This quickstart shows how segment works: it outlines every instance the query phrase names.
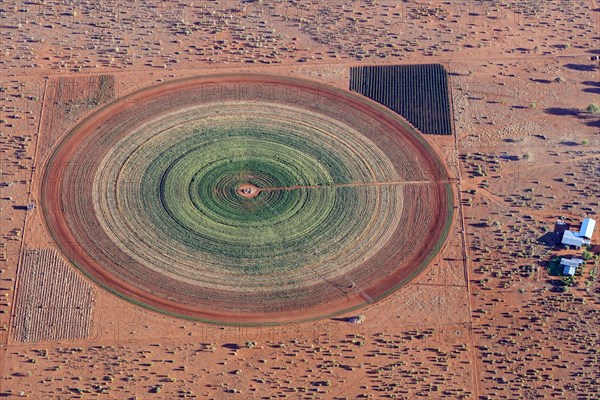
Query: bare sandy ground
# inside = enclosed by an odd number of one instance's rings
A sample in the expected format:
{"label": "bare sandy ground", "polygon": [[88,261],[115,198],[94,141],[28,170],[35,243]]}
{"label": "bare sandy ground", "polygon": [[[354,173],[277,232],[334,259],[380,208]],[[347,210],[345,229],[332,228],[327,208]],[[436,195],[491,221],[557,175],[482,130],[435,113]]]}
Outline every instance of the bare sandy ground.
{"label": "bare sandy ground", "polygon": [[[596,398],[599,389],[596,369],[598,290],[595,259],[587,262],[568,292],[544,268],[548,260],[560,255],[579,255],[578,251],[553,249],[537,241],[560,215],[577,227],[582,216],[598,217],[600,143],[597,117],[584,111],[589,103],[598,102],[598,69],[599,6],[597,1],[533,2],[392,2],[295,5],[295,16],[275,6],[255,2],[228,15],[216,6],[214,11],[168,3],[147,7],[138,2],[111,3],[104,9],[71,8],[59,2],[7,3],[0,15],[3,34],[0,125],[1,197],[1,269],[0,392],[3,396],[53,399],[98,397],[115,398],[317,398],[322,399],[395,398]],[[443,253],[412,283],[383,300],[360,310],[366,321],[359,325],[333,320],[255,329],[194,323],[153,313],[116,297],[95,286],[91,335],[86,339],[20,343],[14,336],[14,299],[21,256],[27,249],[56,248],[43,226],[39,205],[31,212],[13,208],[38,200],[43,156],[57,139],[98,107],[87,83],[74,87],[66,100],[49,95],[60,76],[69,79],[102,74],[115,76],[114,98],[175,78],[220,72],[255,72],[309,78],[346,89],[350,65],[443,62],[451,74],[457,138],[426,137],[443,158],[455,183],[457,220]]]}

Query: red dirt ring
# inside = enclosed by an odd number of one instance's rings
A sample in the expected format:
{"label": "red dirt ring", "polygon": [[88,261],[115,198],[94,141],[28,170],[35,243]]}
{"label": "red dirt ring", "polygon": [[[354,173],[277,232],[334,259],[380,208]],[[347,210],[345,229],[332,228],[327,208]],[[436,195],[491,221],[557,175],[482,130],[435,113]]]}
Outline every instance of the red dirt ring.
{"label": "red dirt ring", "polygon": [[[174,316],[211,322],[247,324],[263,324],[304,321],[327,317],[349,311],[385,297],[409,282],[428,265],[443,246],[452,222],[453,212],[453,191],[448,179],[447,170],[434,151],[415,129],[391,111],[359,95],[305,80],[261,75],[233,74],[188,78],[151,87],[130,95],[106,106],[74,127],[56,148],[44,168],[40,200],[47,229],[63,254],[87,276],[108,290],[139,305]],[[108,234],[100,229],[94,206],[89,200],[90,181],[104,156],[128,133],[160,114],[165,115],[198,103],[252,101],[293,106],[298,109],[326,115],[354,127],[386,154],[404,183],[402,223],[395,227],[390,240],[371,257],[365,260],[345,278],[354,284],[342,291],[325,282],[314,293],[323,293],[322,302],[308,298],[305,303],[291,305],[283,304],[282,309],[242,312],[244,302],[253,301],[252,293],[223,294],[208,287],[199,298],[194,295],[199,287],[158,273],[119,251],[120,243],[114,243]],[[220,296],[239,303],[241,307],[222,308],[218,302]],[[240,188],[244,197],[252,198],[261,191],[249,186]],[[79,152],[94,149],[86,154],[85,165],[78,167],[73,165],[83,159]],[[304,288],[289,293],[290,297],[301,299]],[[81,239],[87,232],[92,232],[93,242]],[[388,182],[373,182],[373,186],[395,184]]]}

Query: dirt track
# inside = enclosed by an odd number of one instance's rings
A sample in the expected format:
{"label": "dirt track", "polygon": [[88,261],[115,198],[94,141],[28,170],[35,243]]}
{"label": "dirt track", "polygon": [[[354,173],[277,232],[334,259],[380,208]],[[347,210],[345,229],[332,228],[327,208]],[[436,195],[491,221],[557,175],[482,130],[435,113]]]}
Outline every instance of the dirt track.
{"label": "dirt track", "polygon": [[[452,216],[452,191],[445,168],[439,161],[430,147],[412,128],[390,112],[367,100],[343,91],[300,80],[252,75],[225,75],[219,76],[187,79],[146,89],[107,106],[74,128],[53,154],[45,167],[41,203],[47,229],[65,255],[87,275],[106,288],[136,303],[171,314],[201,320],[243,323],[275,323],[313,319],[339,313],[365,304],[367,299],[377,300],[404,285],[426,267],[442,245]],[[224,309],[219,301],[225,294],[209,290],[202,291],[202,296],[190,295],[197,292],[197,287],[165,277],[113,251],[117,249],[105,232],[101,232],[91,203],[81,216],[72,214],[71,199],[74,205],[84,193],[97,164],[115,142],[107,140],[97,147],[102,151],[87,154],[87,162],[79,175],[68,169],[80,147],[103,141],[105,131],[116,127],[123,117],[133,115],[135,124],[140,125],[154,115],[136,111],[159,99],[180,97],[189,93],[204,101],[223,101],[250,100],[258,93],[243,88],[267,88],[266,92],[261,91],[261,100],[279,102],[279,90],[283,88],[289,93],[311,94],[322,103],[317,105],[326,113],[329,105],[343,105],[377,121],[379,125],[361,131],[387,154],[404,181],[404,214],[391,239],[375,254],[361,263],[360,267],[346,278],[353,285],[344,287],[337,282],[329,282],[324,277],[319,289],[324,295],[322,301],[302,298],[304,290],[288,294],[292,300],[280,309],[247,313],[230,306]],[[72,228],[79,232],[88,232],[100,252],[107,256],[102,259],[90,256],[89,242],[83,244]],[[253,300],[252,292],[232,296],[240,305]],[[379,187],[387,182],[360,183],[356,185]],[[298,101],[299,108],[316,106],[309,100],[305,103]],[[417,208],[426,215],[410,214]],[[173,110],[180,107],[176,100],[172,105]],[[402,159],[408,153],[413,155],[413,159]],[[378,273],[369,274],[372,269]]]}

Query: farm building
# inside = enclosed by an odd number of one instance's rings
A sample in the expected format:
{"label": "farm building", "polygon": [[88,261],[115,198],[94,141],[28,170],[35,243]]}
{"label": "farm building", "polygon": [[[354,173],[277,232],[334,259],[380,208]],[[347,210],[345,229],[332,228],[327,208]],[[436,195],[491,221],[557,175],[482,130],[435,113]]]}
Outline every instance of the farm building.
{"label": "farm building", "polygon": [[562,238],[561,243],[565,245],[580,247],[584,245],[589,245],[592,237],[595,226],[596,221],[590,218],[584,218],[579,231],[575,232],[568,230],[564,230]]}
{"label": "farm building", "polygon": [[582,222],[582,223],[578,236],[591,240],[594,230],[596,222],[596,221],[590,218],[584,218]]}
{"label": "farm building", "polygon": [[558,220],[555,224],[554,232],[561,233],[565,232],[565,231],[570,229],[570,224],[562,220]]}
{"label": "farm building", "polygon": [[567,230],[563,232],[561,243],[565,245],[571,246],[580,247],[584,244],[584,239],[581,237],[577,236],[572,232],[568,230]]}
{"label": "farm building", "polygon": [[563,275],[574,276],[576,271],[576,267],[574,266],[564,266]]}
{"label": "farm building", "polygon": [[567,259],[565,258],[561,258],[560,262],[560,266],[563,267],[563,274],[566,275],[574,276],[577,269],[583,262],[583,260],[578,258]]}

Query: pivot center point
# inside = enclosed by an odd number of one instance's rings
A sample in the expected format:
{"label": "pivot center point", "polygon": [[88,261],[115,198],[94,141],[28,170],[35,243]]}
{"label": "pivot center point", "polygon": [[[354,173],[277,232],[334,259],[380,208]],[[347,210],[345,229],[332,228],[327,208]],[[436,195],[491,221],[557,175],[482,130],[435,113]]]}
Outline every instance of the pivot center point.
{"label": "pivot center point", "polygon": [[236,193],[240,196],[246,198],[255,198],[259,194],[261,190],[256,186],[252,184],[247,183],[241,185],[237,188]]}

